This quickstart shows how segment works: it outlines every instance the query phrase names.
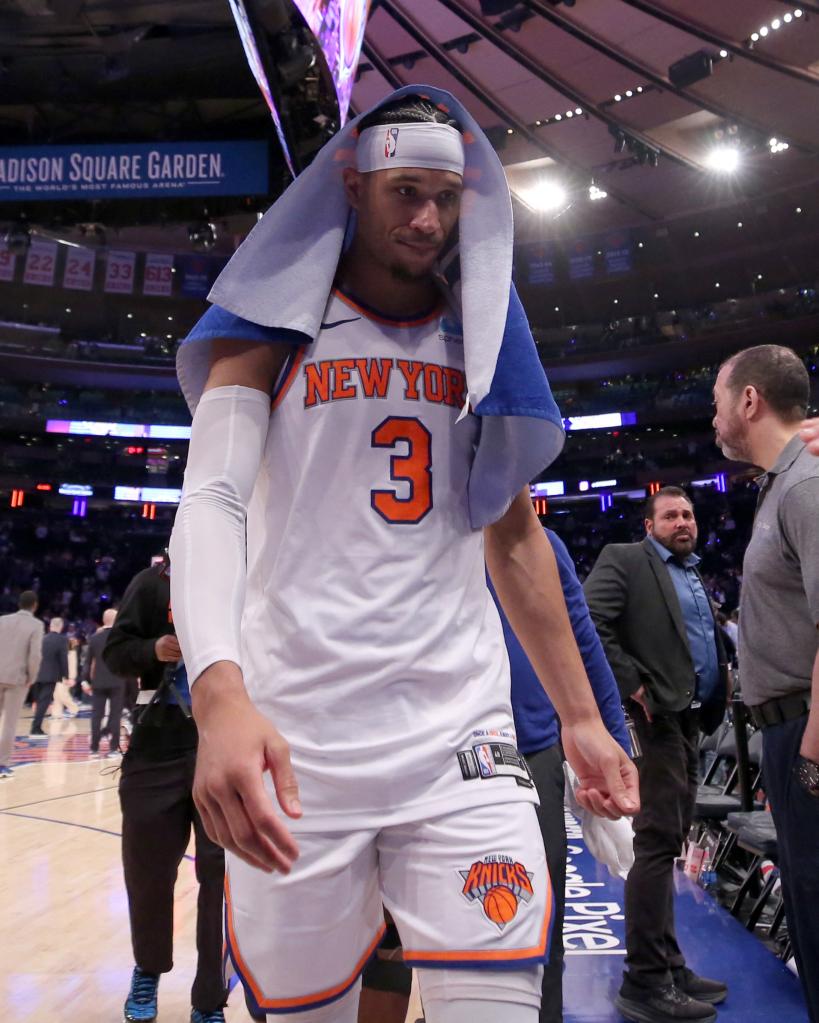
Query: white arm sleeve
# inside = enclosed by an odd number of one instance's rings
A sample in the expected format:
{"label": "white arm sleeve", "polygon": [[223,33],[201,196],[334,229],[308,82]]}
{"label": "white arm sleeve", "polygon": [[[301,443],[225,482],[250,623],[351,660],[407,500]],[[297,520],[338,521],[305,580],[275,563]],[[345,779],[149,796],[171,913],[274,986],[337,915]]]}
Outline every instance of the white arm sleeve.
{"label": "white arm sleeve", "polygon": [[191,685],[208,666],[220,660],[230,660],[242,668],[240,629],[245,596],[246,574],[246,512],[262,460],[270,420],[271,398],[262,392],[242,385],[216,387],[202,395],[194,416],[182,497],[169,544],[171,567],[171,601],[174,623]]}

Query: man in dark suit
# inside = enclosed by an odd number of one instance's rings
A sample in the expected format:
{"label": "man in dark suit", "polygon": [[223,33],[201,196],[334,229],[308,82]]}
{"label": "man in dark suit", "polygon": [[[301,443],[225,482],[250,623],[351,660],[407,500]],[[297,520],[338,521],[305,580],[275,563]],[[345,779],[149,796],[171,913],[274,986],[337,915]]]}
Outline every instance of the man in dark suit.
{"label": "man in dark suit", "polygon": [[588,604],[624,701],[631,701],[642,757],[639,768],[642,809],[635,819],[635,861],[626,884],[626,972],[616,1004],[624,1018],[649,1023],[669,1023],[682,1020],[709,1023],[717,1018],[713,1005],[726,998],[725,984],[699,977],[687,968],[675,936],[673,901],[673,865],[691,825],[697,792],[699,730],[713,731],[724,714],[727,689],[727,666],[723,643],[697,566],[697,526],[690,497],[679,487],[665,487],[648,500],[645,519],[646,537],[640,543],[606,545],[584,586]]}
{"label": "man in dark suit", "polygon": [[90,756],[95,759],[100,756],[101,727],[106,705],[108,704],[107,732],[109,736],[109,746],[108,757],[120,756],[120,726],[125,687],[125,679],[111,671],[102,656],[118,613],[113,609],[105,609],[102,626],[89,640],[83,683],[83,688],[92,694],[92,716],[91,721]]}
{"label": "man in dark suit", "polygon": [[51,618],[48,634],[42,639],[42,657],[34,688],[34,696],[36,709],[29,734],[42,736],[46,734],[42,727],[44,717],[53,699],[56,683],[68,679],[68,639],[62,632],[64,623],[62,618]]}

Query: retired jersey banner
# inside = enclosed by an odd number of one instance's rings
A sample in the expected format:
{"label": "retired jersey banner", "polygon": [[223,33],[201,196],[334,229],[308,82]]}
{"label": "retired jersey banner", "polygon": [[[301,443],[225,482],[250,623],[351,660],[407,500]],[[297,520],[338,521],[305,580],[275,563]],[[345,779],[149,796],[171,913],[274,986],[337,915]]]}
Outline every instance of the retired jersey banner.
{"label": "retired jersey banner", "polygon": [[238,195],[262,195],[268,192],[268,146],[266,141],[123,143],[100,145],[21,147],[0,147],[0,201],[119,198],[138,197]]}
{"label": "retired jersey banner", "polygon": [[126,251],[108,251],[104,291],[110,293],[129,294],[133,293],[135,260],[135,253]]}
{"label": "retired jersey banner", "polygon": [[528,256],[528,281],[529,285],[546,284],[551,284],[555,282],[554,252],[550,245],[542,244],[530,246]]}
{"label": "retired jersey banner", "polygon": [[48,286],[53,286],[55,277],[57,246],[56,242],[35,239],[31,241],[27,254],[23,282],[25,284]]}
{"label": "retired jersey banner", "polygon": [[227,262],[226,257],[217,257],[195,254],[178,256],[177,267],[180,277],[179,288],[181,293],[190,297],[205,298],[209,292],[215,280]]}
{"label": "retired jersey banner", "polygon": [[572,280],[588,278],[594,276],[594,243],[588,239],[582,239],[572,242],[568,248],[569,275]]}
{"label": "retired jersey banner", "polygon": [[5,243],[0,242],[0,281],[6,281],[10,282],[14,280],[16,264],[16,253],[10,251]]}
{"label": "retired jersey banner", "polygon": [[154,296],[171,296],[172,288],[174,256],[169,254],[148,253],[145,258],[145,264],[143,282],[143,294]]}
{"label": "retired jersey banner", "polygon": [[63,281],[63,288],[74,290],[91,291],[93,286],[96,255],[94,250],[79,248],[69,248],[66,258]]}
{"label": "retired jersey banner", "polygon": [[618,231],[606,235],[604,243],[604,253],[606,272],[610,274],[628,272],[632,270],[632,241],[630,231]]}

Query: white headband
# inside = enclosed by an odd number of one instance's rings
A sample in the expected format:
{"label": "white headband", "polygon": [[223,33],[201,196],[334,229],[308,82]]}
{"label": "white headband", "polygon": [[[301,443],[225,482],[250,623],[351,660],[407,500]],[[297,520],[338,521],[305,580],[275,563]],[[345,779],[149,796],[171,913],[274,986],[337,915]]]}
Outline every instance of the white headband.
{"label": "white headband", "polygon": [[463,138],[460,132],[452,126],[436,122],[412,122],[389,125],[380,125],[364,129],[359,136],[356,152],[356,165],[359,172],[367,172],[397,168],[419,168],[451,171],[463,177],[465,162]]}

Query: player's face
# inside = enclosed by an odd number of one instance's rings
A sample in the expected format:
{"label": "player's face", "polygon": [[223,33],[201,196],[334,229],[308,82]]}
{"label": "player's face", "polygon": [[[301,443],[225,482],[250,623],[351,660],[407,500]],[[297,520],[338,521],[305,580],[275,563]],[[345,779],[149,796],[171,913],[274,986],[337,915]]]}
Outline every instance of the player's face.
{"label": "player's face", "polygon": [[354,205],[358,213],[357,241],[372,259],[389,269],[397,280],[415,280],[428,276],[458,220],[463,183],[460,176],[450,171],[423,169],[399,169],[358,174]]}
{"label": "player's face", "polygon": [[743,397],[734,393],[727,385],[731,370],[730,363],[721,369],[716,380],[713,391],[715,413],[712,422],[715,432],[715,441],[727,458],[742,461],[750,461],[747,425],[739,410]]}
{"label": "player's face", "polygon": [[696,546],[698,531],[692,506],[685,497],[659,497],[655,503],[653,518],[645,520],[647,533],[676,555],[684,557],[692,553]]}

